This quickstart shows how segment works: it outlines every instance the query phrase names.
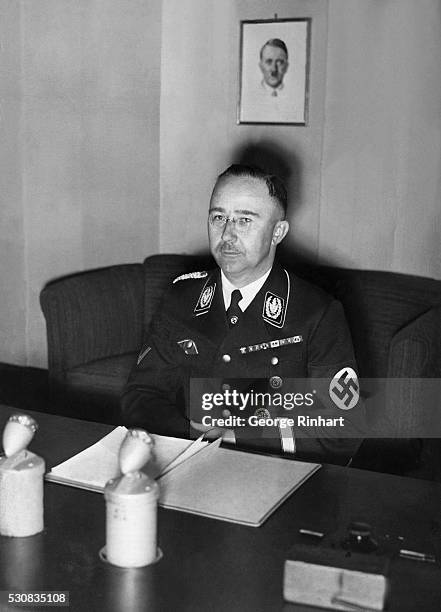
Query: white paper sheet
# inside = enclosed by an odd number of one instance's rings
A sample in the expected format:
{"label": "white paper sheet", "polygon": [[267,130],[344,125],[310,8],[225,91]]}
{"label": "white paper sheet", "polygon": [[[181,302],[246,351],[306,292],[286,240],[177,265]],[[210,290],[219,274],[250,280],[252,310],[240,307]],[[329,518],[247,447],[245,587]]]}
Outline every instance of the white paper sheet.
{"label": "white paper sheet", "polygon": [[[118,454],[120,446],[127,432],[125,427],[119,426],[95,444],[55,467],[46,476],[47,480],[100,492],[104,489],[105,484],[111,479],[119,476]],[[203,448],[208,444],[200,438],[196,441],[150,434],[154,441],[154,461],[146,466],[146,470],[153,478],[159,476],[163,471],[167,471]]]}
{"label": "white paper sheet", "polygon": [[287,497],[322,466],[316,464],[289,460],[282,458],[227,449],[219,447],[220,439],[204,450],[159,479],[160,491],[160,505],[164,507],[256,527],[261,525]]}

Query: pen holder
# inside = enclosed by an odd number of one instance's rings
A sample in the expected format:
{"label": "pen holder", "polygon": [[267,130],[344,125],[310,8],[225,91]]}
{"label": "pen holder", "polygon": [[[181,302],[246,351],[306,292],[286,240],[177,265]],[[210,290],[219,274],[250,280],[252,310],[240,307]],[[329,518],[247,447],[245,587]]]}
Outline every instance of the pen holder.
{"label": "pen holder", "polygon": [[9,457],[0,457],[0,535],[20,537],[35,535],[44,529],[43,515],[43,477],[45,470],[45,463],[42,458],[27,450],[23,450]]}

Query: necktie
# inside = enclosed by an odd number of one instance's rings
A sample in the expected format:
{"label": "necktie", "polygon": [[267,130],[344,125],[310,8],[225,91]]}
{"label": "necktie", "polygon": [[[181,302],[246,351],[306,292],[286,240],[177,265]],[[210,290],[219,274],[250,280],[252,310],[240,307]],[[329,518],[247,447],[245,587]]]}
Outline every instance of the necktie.
{"label": "necktie", "polygon": [[227,315],[229,326],[232,327],[237,324],[238,321],[242,312],[238,304],[242,297],[241,291],[237,289],[232,292],[231,296],[231,300],[229,308],[227,310]]}

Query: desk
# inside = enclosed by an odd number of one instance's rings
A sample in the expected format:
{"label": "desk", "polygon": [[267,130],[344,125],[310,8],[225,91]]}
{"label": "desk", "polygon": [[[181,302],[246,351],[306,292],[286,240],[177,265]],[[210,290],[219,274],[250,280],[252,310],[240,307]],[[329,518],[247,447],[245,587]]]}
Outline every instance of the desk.
{"label": "desk", "polygon": [[[282,603],[283,564],[299,527],[311,527],[324,531],[333,530],[338,522],[362,519],[373,524],[378,532],[407,536],[414,535],[421,542],[440,537],[441,484],[335,466],[325,465],[284,503],[260,528],[247,527],[163,509],[159,513],[159,543],[165,556],[155,566],[134,570],[117,569],[100,561],[98,551],[105,543],[105,503],[102,495],[51,483],[45,485],[45,532],[30,538],[0,538],[0,590],[70,590],[71,611],[129,612],[200,611],[272,612],[280,610],[301,612],[314,609]],[[94,443],[111,430],[110,426],[50,415],[28,412],[38,420],[40,427],[30,448],[45,459],[49,468]],[[392,575],[389,611],[429,612],[441,610],[441,589],[440,570],[427,564],[399,560],[399,571]],[[0,406],[0,430],[10,415],[17,410]]]}

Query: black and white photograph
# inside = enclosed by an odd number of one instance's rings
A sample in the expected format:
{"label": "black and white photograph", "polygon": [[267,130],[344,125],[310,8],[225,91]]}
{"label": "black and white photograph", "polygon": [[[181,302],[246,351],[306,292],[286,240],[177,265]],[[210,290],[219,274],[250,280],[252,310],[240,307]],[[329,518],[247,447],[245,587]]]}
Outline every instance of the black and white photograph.
{"label": "black and white photograph", "polygon": [[308,101],[309,43],[311,34],[311,19],[306,19],[287,20],[241,21],[240,74],[239,123],[264,123],[305,125],[307,121]]}
{"label": "black and white photograph", "polygon": [[441,58],[441,3],[433,0],[0,0],[0,612],[62,609],[76,612],[298,612],[315,611],[440,612],[441,608]]}

